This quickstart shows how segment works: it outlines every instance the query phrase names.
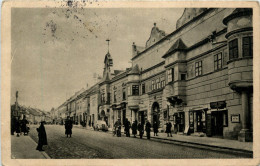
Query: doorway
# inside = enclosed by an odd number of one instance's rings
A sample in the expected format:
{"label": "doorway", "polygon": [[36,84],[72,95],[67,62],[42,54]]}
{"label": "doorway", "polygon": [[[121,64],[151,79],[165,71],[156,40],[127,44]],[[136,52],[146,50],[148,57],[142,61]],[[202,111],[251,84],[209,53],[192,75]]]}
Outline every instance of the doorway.
{"label": "doorway", "polygon": [[196,123],[197,127],[197,132],[202,132],[203,130],[202,116],[202,111],[197,111],[196,114],[196,121],[197,119]]}
{"label": "doorway", "polygon": [[212,128],[212,135],[215,136],[223,136],[223,111],[215,111],[211,112],[211,119],[212,121],[211,120]]}
{"label": "doorway", "polygon": [[144,111],[139,111],[138,114],[138,121],[142,123],[140,124],[143,125],[145,124],[145,120]]}
{"label": "doorway", "polygon": [[159,127],[160,125],[160,119],[159,121],[160,117],[160,113],[159,104],[156,102],[154,102],[152,106],[152,125],[153,125],[155,121]]}

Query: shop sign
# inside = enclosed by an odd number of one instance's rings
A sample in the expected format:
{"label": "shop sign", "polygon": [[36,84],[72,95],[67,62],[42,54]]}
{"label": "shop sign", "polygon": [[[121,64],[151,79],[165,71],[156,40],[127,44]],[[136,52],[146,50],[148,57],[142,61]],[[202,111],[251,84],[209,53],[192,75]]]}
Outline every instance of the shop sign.
{"label": "shop sign", "polygon": [[231,122],[234,123],[240,123],[240,114],[235,114],[231,115]]}
{"label": "shop sign", "polygon": [[210,108],[213,109],[222,109],[226,107],[226,102],[224,101],[220,101],[216,102],[210,102]]}

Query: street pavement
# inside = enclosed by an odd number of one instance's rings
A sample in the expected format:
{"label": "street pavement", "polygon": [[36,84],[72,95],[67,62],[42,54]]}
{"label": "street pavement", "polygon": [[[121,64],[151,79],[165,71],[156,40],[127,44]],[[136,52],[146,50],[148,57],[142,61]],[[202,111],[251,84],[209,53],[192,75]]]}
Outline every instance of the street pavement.
{"label": "street pavement", "polygon": [[[82,158],[91,159],[99,158],[106,159],[147,159],[151,158],[156,159],[171,159],[194,158],[247,158],[252,156],[245,155],[240,153],[235,153],[221,152],[209,149],[204,149],[197,147],[191,147],[180,144],[180,145],[167,142],[159,141],[156,139],[147,140],[146,138],[141,139],[139,138],[117,137],[108,132],[96,131],[88,130],[74,127],[72,131],[72,138],[66,138],[64,126],[56,125],[45,125],[48,141],[48,145],[44,147],[45,151],[51,158],[58,159],[78,159]],[[31,126],[31,130],[29,134],[32,139],[36,142],[38,141],[37,135],[36,126]]]}

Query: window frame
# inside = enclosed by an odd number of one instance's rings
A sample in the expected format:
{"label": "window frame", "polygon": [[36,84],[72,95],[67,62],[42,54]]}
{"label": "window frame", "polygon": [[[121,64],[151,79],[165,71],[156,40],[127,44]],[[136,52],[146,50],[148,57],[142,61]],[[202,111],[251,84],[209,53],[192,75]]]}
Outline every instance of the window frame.
{"label": "window frame", "polygon": [[239,55],[238,44],[238,39],[237,38],[232,40],[228,43],[229,47],[228,46],[229,49],[229,60],[237,59]]}
{"label": "window frame", "polygon": [[[242,48],[243,52],[242,50],[242,56],[245,57],[253,57],[253,36],[246,36],[242,38]],[[248,44],[245,43],[245,39],[249,39],[248,42]],[[246,55],[247,51],[249,52],[248,55]],[[245,48],[245,46],[248,46],[248,48]],[[249,49],[246,51],[244,50]]]}
{"label": "window frame", "polygon": [[145,83],[142,83],[142,94],[145,94]]}
{"label": "window frame", "polygon": [[132,95],[134,96],[138,96],[139,94],[139,85],[132,85]]}
{"label": "window frame", "polygon": [[197,77],[202,75],[202,60],[195,62],[195,76]]}
{"label": "window frame", "polygon": [[165,87],[165,77],[163,75],[161,78],[161,88]]}
{"label": "window frame", "polygon": [[115,89],[114,91],[114,103],[118,102],[117,101],[116,99],[117,95],[117,91]]}
{"label": "window frame", "polygon": [[217,70],[219,70],[223,68],[223,56],[222,52],[220,52],[214,55],[214,68],[215,72]]}
{"label": "window frame", "polygon": [[174,68],[171,68],[167,70],[167,83],[173,82],[174,80]]}

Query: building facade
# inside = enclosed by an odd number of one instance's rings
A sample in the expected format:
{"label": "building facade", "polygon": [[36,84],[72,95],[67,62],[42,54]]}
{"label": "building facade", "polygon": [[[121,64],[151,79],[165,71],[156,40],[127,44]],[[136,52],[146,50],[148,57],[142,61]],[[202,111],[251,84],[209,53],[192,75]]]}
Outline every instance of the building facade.
{"label": "building facade", "polygon": [[176,24],[176,30],[168,34],[158,28],[155,22],[150,35],[144,47],[140,47],[133,43],[132,48],[132,68],[123,71],[113,70],[113,62],[112,55],[108,52],[105,56],[104,64],[103,79],[88,90],[87,94],[89,98],[87,102],[89,106],[89,112],[88,117],[93,126],[97,120],[105,120],[109,127],[112,127],[116,120],[120,119],[123,124],[127,118],[131,123],[136,120],[144,125],[148,119],[152,124],[156,121],[159,126],[159,131],[164,131],[166,122],[169,121],[173,124],[173,132],[179,134],[188,134],[202,136],[211,136],[222,137],[228,139],[237,139],[241,141],[252,141],[253,124],[252,126],[253,112],[253,39],[252,14],[252,9],[212,8],[186,8]]}

